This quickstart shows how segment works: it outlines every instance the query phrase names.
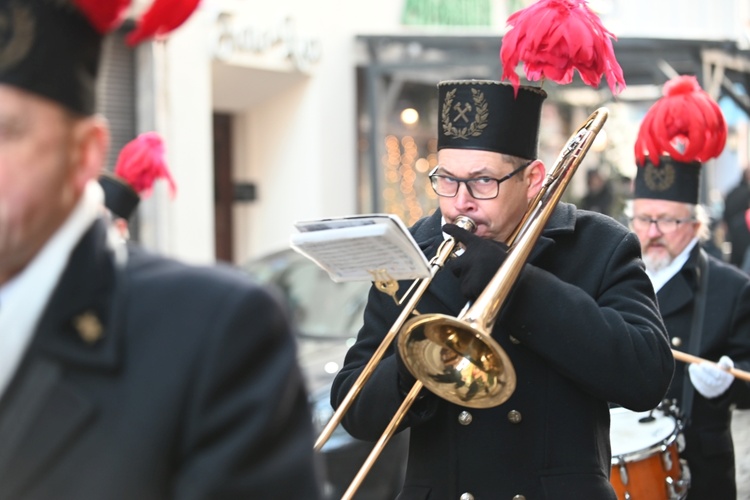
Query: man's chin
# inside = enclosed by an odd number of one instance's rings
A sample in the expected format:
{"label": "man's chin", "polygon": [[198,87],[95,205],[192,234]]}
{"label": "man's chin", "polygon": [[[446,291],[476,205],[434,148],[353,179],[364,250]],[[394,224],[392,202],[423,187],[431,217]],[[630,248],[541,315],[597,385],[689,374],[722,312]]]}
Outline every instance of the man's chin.
{"label": "man's chin", "polygon": [[670,265],[672,261],[672,259],[670,255],[664,252],[656,252],[652,251],[644,254],[643,259],[647,270],[651,272],[657,272],[664,269]]}

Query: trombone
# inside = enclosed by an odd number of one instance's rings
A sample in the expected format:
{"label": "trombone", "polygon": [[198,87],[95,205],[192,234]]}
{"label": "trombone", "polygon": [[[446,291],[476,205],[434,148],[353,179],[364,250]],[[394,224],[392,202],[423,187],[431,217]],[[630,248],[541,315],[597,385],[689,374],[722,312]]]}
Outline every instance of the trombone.
{"label": "trombone", "polygon": [[[597,109],[569,139],[557,158],[553,170],[547,176],[538,194],[532,199],[526,212],[510,239],[507,257],[485,289],[471,306],[457,318],[441,314],[425,314],[416,316],[405,323],[398,338],[398,350],[405,364],[417,380],[365,461],[342,498],[348,500],[352,498],[417,397],[422,388],[426,387],[441,398],[458,405],[476,408],[488,408],[500,405],[509,399],[516,387],[515,371],[507,354],[490,335],[499,310],[509,294],[534,246],[573,175],[608,117],[608,110],[602,107]],[[387,335],[383,343],[392,341]]]}
{"label": "trombone", "polygon": [[[425,314],[414,317],[398,328],[398,350],[405,364],[417,380],[374,447],[342,498],[351,499],[401,422],[423,387],[452,403],[473,408],[490,408],[504,403],[516,389],[515,371],[507,354],[491,336],[495,320],[543,229],[580,163],[585,156],[608,116],[607,108],[598,108],[569,139],[537,194],[510,239],[509,251],[503,264],[474,303],[457,318],[441,314]],[[391,335],[392,328],[373,357],[378,356],[377,363],[395,335]],[[414,303],[405,309],[396,321],[399,326],[412,311]],[[360,376],[375,368],[371,359]],[[419,297],[430,283],[422,282]],[[349,397],[360,386],[352,388],[339,409]]]}
{"label": "trombone", "polygon": [[[457,243],[453,237],[445,239],[430,262],[430,276],[414,282],[401,299],[401,303],[410,296],[409,301],[387,333],[374,353],[318,437],[314,445],[314,451],[320,451],[339,424],[364,385],[371,375],[409,316],[415,311],[417,304],[435,276],[452,254]],[[475,224],[469,217],[459,216],[454,223],[462,228],[473,232],[476,228]],[[390,285],[384,282],[376,282],[376,286],[383,290]]]}

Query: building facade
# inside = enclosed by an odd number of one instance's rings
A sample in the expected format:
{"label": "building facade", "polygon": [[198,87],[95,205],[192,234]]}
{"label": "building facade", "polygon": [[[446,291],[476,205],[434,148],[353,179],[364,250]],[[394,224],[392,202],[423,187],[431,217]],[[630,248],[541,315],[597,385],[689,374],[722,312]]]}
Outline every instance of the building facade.
{"label": "building facade", "polygon": [[[239,264],[266,253],[287,247],[296,221],[374,211],[395,211],[386,202],[386,175],[395,160],[401,166],[415,137],[420,145],[411,159],[417,176],[423,177],[431,159],[430,138],[414,135],[399,119],[401,93],[414,88],[429,103],[439,79],[461,76],[499,78],[499,44],[507,15],[528,3],[520,1],[383,0],[379,2],[352,2],[285,0],[262,3],[249,0],[205,0],[196,14],[166,41],[139,48],[136,54],[135,103],[137,131],[158,130],[166,140],[168,160],[179,188],[172,201],[162,185],[140,206],[138,238],[147,246],[195,263],[223,260]],[[622,39],[704,40],[746,49],[750,17],[746,0],[648,2],[644,0],[591,0],[590,5],[599,11],[606,26]],[[601,92],[576,104],[571,96],[556,98],[547,154],[553,158],[556,144],[566,138],[572,124],[586,117],[588,107],[603,104],[614,106],[619,116],[610,118],[613,136],[620,135],[621,155],[627,158],[627,142],[633,133],[619,129],[637,125],[639,109],[645,110],[658,93],[650,92],[629,100],[637,106],[619,111],[626,99],[608,102]],[[467,36],[490,40],[488,55],[478,59],[473,70],[460,66],[472,49],[454,53],[449,49]],[[678,57],[652,62],[654,89],[669,78],[670,69],[682,71]],[[446,46],[439,50],[424,50],[432,39]],[[736,162],[747,161],[747,151],[740,145]],[[702,73],[706,69],[699,58],[689,62]],[[422,211],[435,200],[417,198]],[[402,206],[409,196],[393,194]],[[747,144],[747,131],[742,132],[738,143]]]}

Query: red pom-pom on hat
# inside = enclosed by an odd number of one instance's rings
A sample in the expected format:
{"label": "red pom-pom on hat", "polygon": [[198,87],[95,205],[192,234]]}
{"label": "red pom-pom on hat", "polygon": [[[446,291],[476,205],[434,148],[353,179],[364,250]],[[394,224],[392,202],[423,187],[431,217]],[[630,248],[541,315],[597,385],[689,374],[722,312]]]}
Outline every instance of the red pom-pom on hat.
{"label": "red pom-pom on hat", "polygon": [[641,123],[635,145],[635,155],[638,165],[643,165],[647,157],[654,165],[659,165],[661,155],[667,155],[680,162],[704,162],[721,154],[726,143],[727,133],[727,126],[723,113],[718,105],[700,86],[695,76],[683,75],[670,80],[663,86],[663,97],[656,101],[648,111]]}
{"label": "red pom-pom on hat", "polygon": [[148,132],[139,135],[125,146],[119,154],[114,173],[125,181],[142,197],[147,197],[152,191],[156,179],[165,179],[169,184],[170,195],[174,196],[176,192],[176,185],[166,163],[165,156],[165,147],[162,139],[156,132]]}
{"label": "red pom-pom on hat", "polygon": [[503,37],[500,57],[503,67],[502,79],[508,79],[517,91],[520,81],[515,69],[522,60],[526,76],[529,81],[548,79],[560,84],[569,84],[572,80],[576,69],[586,85],[598,87],[604,75],[612,92],[617,94],[626,88],[622,70],[615,57],[612,41],[617,38],[604,27],[599,18],[588,6],[585,0],[541,0],[512,14],[506,23],[512,27]]}

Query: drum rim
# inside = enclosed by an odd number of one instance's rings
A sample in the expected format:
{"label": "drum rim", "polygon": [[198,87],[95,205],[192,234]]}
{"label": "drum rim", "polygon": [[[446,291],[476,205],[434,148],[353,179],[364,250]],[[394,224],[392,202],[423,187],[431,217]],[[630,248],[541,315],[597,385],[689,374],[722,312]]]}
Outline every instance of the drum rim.
{"label": "drum rim", "polygon": [[620,465],[624,463],[629,463],[642,460],[650,457],[658,453],[665,452],[676,440],[680,434],[679,430],[675,429],[672,434],[663,440],[647,448],[629,453],[611,456],[611,465]]}
{"label": "drum rim", "polygon": [[[678,419],[658,408],[654,410],[662,414],[662,418],[670,418],[674,424],[674,428],[663,439],[652,444],[645,448],[615,455],[611,455],[611,462],[612,466],[640,461],[667,450],[678,438],[683,433]],[[610,408],[610,417],[619,414],[631,414],[648,413],[646,412],[636,412],[623,407]],[[612,431],[612,422],[610,422],[610,434]]]}

